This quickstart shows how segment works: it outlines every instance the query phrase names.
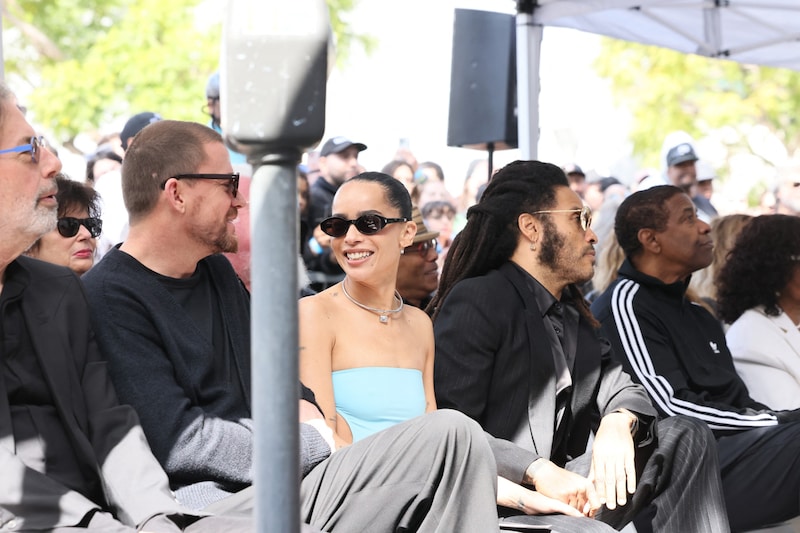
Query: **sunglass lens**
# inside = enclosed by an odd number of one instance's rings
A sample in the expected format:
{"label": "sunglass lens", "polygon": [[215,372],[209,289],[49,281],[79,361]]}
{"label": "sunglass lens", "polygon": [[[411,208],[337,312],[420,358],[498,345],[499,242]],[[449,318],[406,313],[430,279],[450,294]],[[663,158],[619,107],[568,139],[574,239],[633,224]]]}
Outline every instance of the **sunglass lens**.
{"label": "sunglass lens", "polygon": [[71,218],[62,218],[57,220],[57,229],[60,235],[65,238],[74,237],[77,233],[80,227],[80,223],[77,219]]}
{"label": "sunglass lens", "polygon": [[87,218],[84,222],[92,237],[95,238],[99,237],[102,231],[102,220],[95,218]]}
{"label": "sunglass lens", "polygon": [[580,219],[583,230],[585,231],[589,229],[591,225],[592,219],[592,211],[588,208],[584,208],[581,212]]}
{"label": "sunglass lens", "polygon": [[332,237],[337,238],[343,236],[347,232],[347,228],[349,225],[346,220],[336,217],[331,217],[321,222],[320,226],[323,232]]}
{"label": "sunglass lens", "polygon": [[377,233],[384,227],[383,221],[380,216],[368,214],[369,215],[363,215],[357,218],[355,223],[356,227],[362,234],[369,235]]}

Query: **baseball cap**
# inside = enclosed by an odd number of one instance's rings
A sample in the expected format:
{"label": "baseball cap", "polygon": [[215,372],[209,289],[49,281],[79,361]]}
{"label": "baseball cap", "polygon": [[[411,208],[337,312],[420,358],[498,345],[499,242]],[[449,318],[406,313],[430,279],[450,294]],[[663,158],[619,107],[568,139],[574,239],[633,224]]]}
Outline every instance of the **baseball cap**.
{"label": "baseball cap", "polygon": [[333,153],[339,153],[347,149],[352,146],[355,146],[359,152],[367,149],[366,145],[362,143],[353,142],[346,138],[341,136],[337,136],[330,139],[324,144],[319,156],[327,156]]}
{"label": "baseball cap", "polygon": [[206,87],[206,98],[214,98],[218,99],[220,96],[220,77],[219,72],[214,72],[209,78]]}
{"label": "baseball cap", "polygon": [[691,161],[696,161],[699,159],[696,154],[691,144],[687,143],[681,143],[669,150],[666,157],[667,165],[672,166]]}
{"label": "baseball cap", "polygon": [[124,126],[120,134],[121,144],[123,149],[127,150],[129,142],[140,131],[149,124],[162,120],[161,116],[155,113],[149,112],[142,112],[131,117]]}

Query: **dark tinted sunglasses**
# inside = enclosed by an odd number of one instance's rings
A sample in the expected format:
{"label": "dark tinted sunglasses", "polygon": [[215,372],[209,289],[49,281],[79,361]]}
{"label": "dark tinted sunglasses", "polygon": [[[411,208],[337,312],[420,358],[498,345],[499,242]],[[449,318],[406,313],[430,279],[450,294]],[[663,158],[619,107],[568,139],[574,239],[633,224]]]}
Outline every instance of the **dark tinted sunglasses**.
{"label": "dark tinted sunglasses", "polygon": [[324,233],[332,237],[336,238],[344,236],[352,223],[359,232],[365,235],[372,235],[377,233],[383,229],[387,224],[401,222],[408,222],[409,218],[388,218],[375,214],[365,214],[354,220],[348,220],[341,217],[335,216],[325,219],[320,223],[320,227]]}
{"label": "dark tinted sunglasses", "polygon": [[[227,186],[230,194],[235,198],[238,194],[238,190],[240,177],[239,173],[233,173],[217,174],[205,173],[203,174],[182,174],[173,176],[169,179],[175,179],[179,180],[184,179],[196,179],[219,180],[228,180]],[[167,180],[161,183],[160,188],[164,190]]]}
{"label": "dark tinted sunglasses", "polygon": [[102,220],[96,217],[84,218],[82,219],[70,217],[64,217],[57,220],[57,230],[62,237],[68,238],[76,236],[82,224],[86,228],[94,239],[100,236],[102,229]]}
{"label": "dark tinted sunglasses", "polygon": [[438,244],[436,239],[431,239],[431,240],[420,242],[412,245],[405,248],[405,253],[418,253],[422,255],[426,255],[428,251],[432,248],[437,250]]}

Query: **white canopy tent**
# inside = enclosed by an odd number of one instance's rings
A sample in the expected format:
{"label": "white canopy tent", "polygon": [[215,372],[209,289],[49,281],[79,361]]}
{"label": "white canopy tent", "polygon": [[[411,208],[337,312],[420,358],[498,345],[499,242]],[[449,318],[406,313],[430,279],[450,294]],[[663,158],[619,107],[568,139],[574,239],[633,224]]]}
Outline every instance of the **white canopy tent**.
{"label": "white canopy tent", "polygon": [[523,158],[536,158],[538,132],[539,57],[543,26],[567,27],[629,41],[665,47],[679,51],[740,62],[800,70],[800,0],[520,0],[517,4],[517,55],[519,146]]}

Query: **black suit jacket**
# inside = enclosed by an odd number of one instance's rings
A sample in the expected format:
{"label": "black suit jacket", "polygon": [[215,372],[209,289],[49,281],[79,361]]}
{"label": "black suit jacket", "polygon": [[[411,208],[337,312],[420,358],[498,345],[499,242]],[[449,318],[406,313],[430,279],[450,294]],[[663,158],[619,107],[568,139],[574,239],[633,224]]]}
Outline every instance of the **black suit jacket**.
{"label": "black suit jacket", "polygon": [[[527,284],[528,274],[509,262],[486,275],[460,281],[444,300],[434,325],[436,348],[434,380],[438,407],[460,410],[480,423],[486,431],[497,438],[504,439],[533,454],[529,458],[552,458],[556,410],[556,380],[553,356],[540,310]],[[640,442],[650,436],[656,413],[645,391],[631,380],[618,363],[612,360],[608,342],[598,337],[592,326],[581,317],[574,366],[572,370],[573,391],[570,404],[572,415],[569,423],[566,446],[568,456],[575,458],[585,452],[589,436],[603,415],[624,407],[640,416],[641,429],[637,434]],[[530,461],[518,465],[512,481],[520,482]]]}
{"label": "black suit jacket", "polygon": [[93,502],[24,464],[15,454],[15,446],[5,385],[0,374],[0,526],[10,527],[13,520],[15,529],[45,529],[78,524],[87,513],[100,507],[115,514],[119,522],[136,527],[156,515],[180,513],[186,511],[175,500],[169,490],[167,477],[151,453],[133,408],[119,404],[91,330],[87,303],[78,279],[70,270],[21,256],[7,268],[17,270],[14,275],[27,276],[28,283],[21,300],[22,312],[40,365],[70,442],[45,445],[71,445],[82,467],[94,469],[103,483],[105,502]]}

